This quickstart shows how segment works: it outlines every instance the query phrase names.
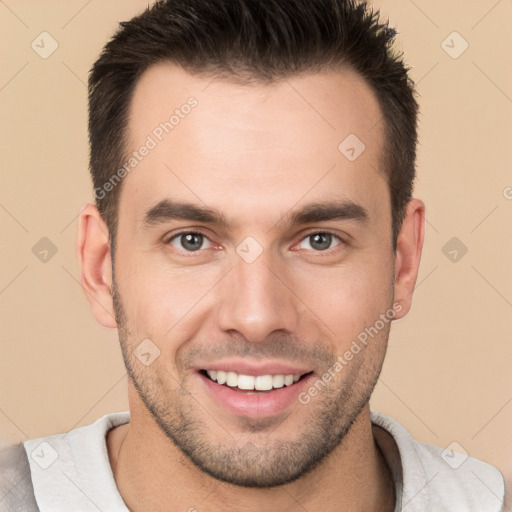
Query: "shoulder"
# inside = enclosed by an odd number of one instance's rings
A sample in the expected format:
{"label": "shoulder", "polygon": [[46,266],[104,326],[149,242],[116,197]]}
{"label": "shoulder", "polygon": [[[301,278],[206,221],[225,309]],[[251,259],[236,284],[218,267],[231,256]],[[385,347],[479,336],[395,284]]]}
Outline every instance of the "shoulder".
{"label": "shoulder", "polygon": [[20,443],[0,450],[0,512],[19,512],[23,511],[32,512],[38,511],[34,493],[29,462],[24,446]]}
{"label": "shoulder", "polygon": [[402,472],[403,498],[403,505],[409,502],[410,506],[409,510],[421,510],[421,507],[430,506],[428,510],[445,511],[455,510],[467,512],[501,512],[504,500],[505,488],[503,476],[498,469],[491,465],[468,455],[461,446],[453,443],[444,449],[436,446],[414,440],[408,431],[394,419],[379,413],[372,413],[372,423],[387,431],[393,438],[396,444]]}
{"label": "shoulder", "polygon": [[448,499],[448,503],[465,504],[467,511],[494,511],[499,512],[502,508],[504,500],[505,488],[504,478],[499,470],[490,464],[472,457],[463,452],[463,447],[449,445],[445,450],[429,444],[413,441],[416,453],[424,469],[432,478],[432,491],[438,499]]}
{"label": "shoulder", "polygon": [[[129,422],[129,413],[109,413],[93,423],[60,433],[25,441],[22,447],[25,453],[28,478],[30,479],[37,504],[41,511],[88,510],[126,510],[116,486],[109,461],[106,436],[110,429]],[[26,507],[19,510],[31,510]]]}

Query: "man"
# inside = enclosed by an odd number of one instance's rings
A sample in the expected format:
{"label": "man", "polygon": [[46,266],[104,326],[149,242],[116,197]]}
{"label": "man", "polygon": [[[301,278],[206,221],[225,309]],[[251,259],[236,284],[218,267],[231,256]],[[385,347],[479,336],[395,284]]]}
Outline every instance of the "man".
{"label": "man", "polygon": [[[415,442],[403,427],[386,415],[370,412],[368,403],[383,363],[391,322],[408,314],[417,275],[423,240],[424,204],[412,196],[415,162],[417,105],[404,63],[392,50],[394,34],[365,4],[344,0],[177,0],[158,3],[120,28],[95,64],[90,77],[90,115],[91,169],[97,203],[81,211],[77,246],[84,290],[99,324],[117,329],[129,380],[130,413],[109,414],[92,425],[61,434],[25,442],[36,503],[41,512],[65,510],[302,511],[499,511],[503,503],[503,478],[495,468],[470,457],[456,471],[444,462],[439,448]],[[36,463],[34,451],[49,463]]]}

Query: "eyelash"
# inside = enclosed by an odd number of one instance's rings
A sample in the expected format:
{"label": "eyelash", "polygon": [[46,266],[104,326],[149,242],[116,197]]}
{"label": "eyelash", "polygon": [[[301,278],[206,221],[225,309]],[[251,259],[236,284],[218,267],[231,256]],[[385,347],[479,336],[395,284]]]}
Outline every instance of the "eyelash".
{"label": "eyelash", "polygon": [[[342,245],[347,245],[347,242],[340,235],[328,230],[315,230],[317,231],[312,231],[304,235],[294,246],[299,244],[308,238],[316,234],[330,235],[331,236],[339,241],[339,243],[332,247],[322,251],[308,250],[306,251],[316,253],[319,255],[323,254],[328,255]],[[215,245],[205,233],[199,230],[186,230],[175,234],[168,238],[165,244],[170,246],[172,241],[186,235],[199,235],[203,237],[212,244]],[[196,251],[187,251],[183,249],[180,252],[187,255],[194,255],[194,253],[200,253],[204,251],[204,249],[200,249]]]}
{"label": "eyelash", "polygon": [[[171,241],[178,239],[183,236],[188,235],[199,235],[203,237],[211,243],[213,244],[208,236],[204,233],[198,230],[188,230],[186,231],[182,231],[171,236],[171,237],[167,239],[166,244],[167,245],[171,245]],[[195,251],[191,251],[181,250],[182,253],[189,254],[194,254],[194,252],[202,252],[201,250]]]}
{"label": "eyelash", "polygon": [[337,249],[339,250],[339,246],[346,245],[345,240],[339,235],[331,231],[326,231],[320,230],[322,231],[312,231],[305,235],[301,238],[297,245],[301,244],[301,243],[314,235],[320,234],[323,235],[330,235],[333,239],[337,239],[339,242],[334,246],[324,250],[313,250],[303,249],[315,254],[319,256],[324,255],[329,255]]}

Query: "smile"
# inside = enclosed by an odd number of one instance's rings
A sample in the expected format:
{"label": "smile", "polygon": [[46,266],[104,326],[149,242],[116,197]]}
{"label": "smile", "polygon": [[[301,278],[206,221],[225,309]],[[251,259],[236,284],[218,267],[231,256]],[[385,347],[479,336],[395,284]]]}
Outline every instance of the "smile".
{"label": "smile", "polygon": [[285,386],[290,386],[300,380],[303,375],[299,374],[277,374],[273,375],[269,374],[255,376],[251,375],[239,374],[233,371],[211,370],[204,370],[205,374],[213,381],[219,384],[246,391],[268,391],[281,388]]}
{"label": "smile", "polygon": [[[297,396],[305,389],[314,378],[314,372],[310,371],[305,373],[297,368],[301,373],[288,373],[288,369],[278,367],[273,369],[268,368],[256,370],[249,367],[242,373],[235,372],[231,369],[221,370],[222,366],[219,364],[215,370],[209,369],[199,370],[197,374],[208,397],[222,410],[236,416],[255,419],[261,419],[277,415],[300,405]],[[285,373],[276,373],[283,370]]]}

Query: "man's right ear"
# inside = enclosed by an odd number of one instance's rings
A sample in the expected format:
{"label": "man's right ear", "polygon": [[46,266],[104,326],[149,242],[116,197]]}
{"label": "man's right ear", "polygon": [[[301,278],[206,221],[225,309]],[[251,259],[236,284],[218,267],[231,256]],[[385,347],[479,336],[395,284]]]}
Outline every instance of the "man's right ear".
{"label": "man's right ear", "polygon": [[81,282],[82,288],[92,308],[93,313],[98,323],[109,328],[117,328],[115,317],[112,294],[112,277],[111,248],[108,228],[96,207],[91,204],[87,204],[80,213],[79,220],[77,244],[77,254],[81,272]]}

